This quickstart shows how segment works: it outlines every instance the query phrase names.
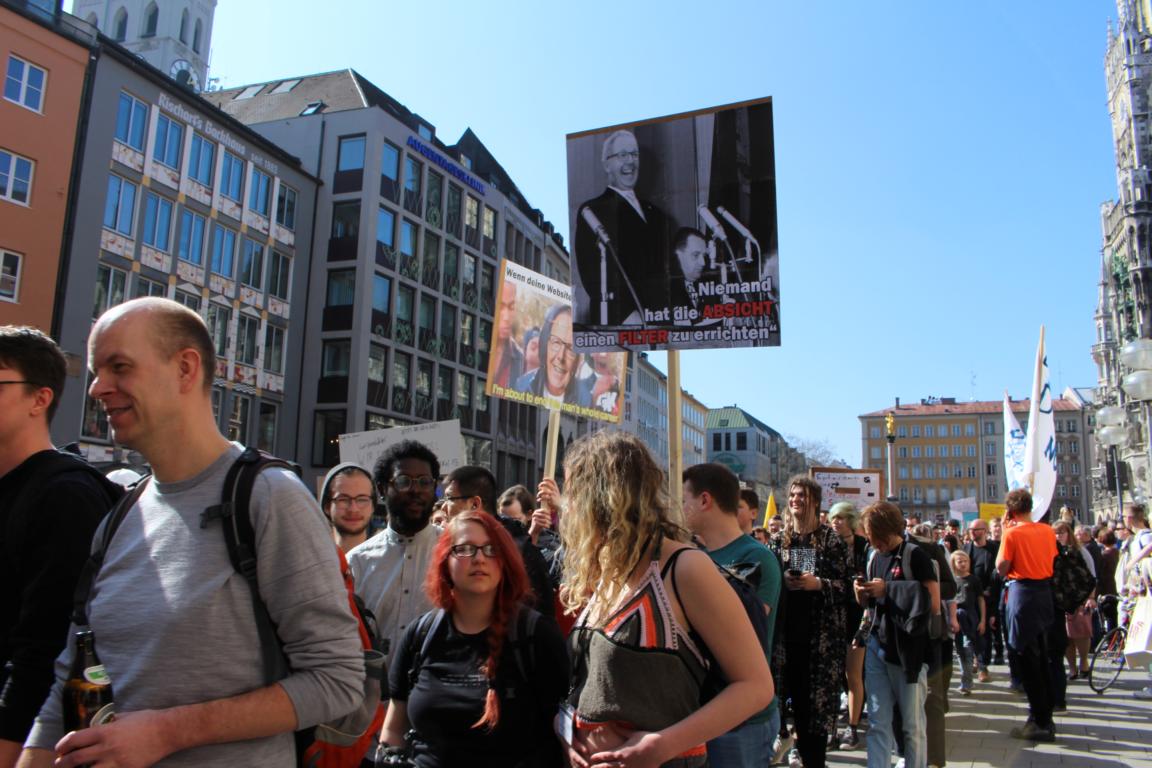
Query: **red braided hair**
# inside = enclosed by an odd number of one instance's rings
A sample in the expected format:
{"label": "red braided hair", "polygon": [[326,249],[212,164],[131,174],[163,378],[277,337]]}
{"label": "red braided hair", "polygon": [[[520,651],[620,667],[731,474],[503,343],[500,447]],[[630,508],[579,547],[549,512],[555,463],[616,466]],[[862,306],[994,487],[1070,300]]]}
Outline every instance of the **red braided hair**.
{"label": "red braided hair", "polygon": [[491,730],[498,722],[500,709],[496,683],[498,665],[507,632],[508,622],[513,619],[524,597],[531,590],[521,554],[515,542],[499,520],[484,511],[465,511],[452,518],[437,542],[425,581],[425,592],[433,604],[451,613],[455,604],[455,597],[449,571],[450,552],[460,525],[471,522],[480,525],[488,535],[490,543],[496,548],[496,559],[500,564],[501,574],[486,635],[490,654],[482,667],[489,685],[482,717],[471,727]]}

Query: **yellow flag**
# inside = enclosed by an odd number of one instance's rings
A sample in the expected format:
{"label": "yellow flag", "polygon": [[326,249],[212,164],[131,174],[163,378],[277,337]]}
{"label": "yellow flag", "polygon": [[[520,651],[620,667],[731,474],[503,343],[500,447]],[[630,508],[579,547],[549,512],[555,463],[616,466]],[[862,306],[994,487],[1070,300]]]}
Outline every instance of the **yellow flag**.
{"label": "yellow flag", "polygon": [[765,516],[765,522],[770,519],[777,516],[778,513],[774,499],[774,495],[771,491],[766,507]]}

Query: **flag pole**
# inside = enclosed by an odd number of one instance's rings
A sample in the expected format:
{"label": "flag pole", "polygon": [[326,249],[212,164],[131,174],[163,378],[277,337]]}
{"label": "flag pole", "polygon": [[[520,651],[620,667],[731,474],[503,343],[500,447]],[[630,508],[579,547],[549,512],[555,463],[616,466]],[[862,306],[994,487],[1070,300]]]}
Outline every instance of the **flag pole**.
{"label": "flag pole", "polygon": [[554,479],[557,461],[558,446],[560,430],[560,419],[561,413],[560,408],[549,410],[544,473],[544,479]]}
{"label": "flag pole", "polygon": [[683,490],[682,473],[683,466],[682,445],[682,400],[681,395],[679,350],[670,348],[667,352],[668,372],[667,391],[668,409],[668,442],[669,494],[675,518],[679,519],[682,514],[682,494]]}

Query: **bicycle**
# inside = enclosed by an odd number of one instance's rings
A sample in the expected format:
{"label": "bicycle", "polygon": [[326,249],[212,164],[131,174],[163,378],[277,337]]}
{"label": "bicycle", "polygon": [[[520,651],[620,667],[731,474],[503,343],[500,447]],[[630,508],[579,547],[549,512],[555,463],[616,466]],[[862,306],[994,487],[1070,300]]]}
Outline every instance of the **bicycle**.
{"label": "bicycle", "polygon": [[[1127,636],[1127,629],[1123,626],[1116,626],[1106,632],[1094,649],[1088,675],[1088,682],[1091,689],[1098,694],[1103,694],[1118,678],[1126,665],[1123,651]],[[1103,595],[1099,600],[1100,608],[1120,600],[1117,595]]]}

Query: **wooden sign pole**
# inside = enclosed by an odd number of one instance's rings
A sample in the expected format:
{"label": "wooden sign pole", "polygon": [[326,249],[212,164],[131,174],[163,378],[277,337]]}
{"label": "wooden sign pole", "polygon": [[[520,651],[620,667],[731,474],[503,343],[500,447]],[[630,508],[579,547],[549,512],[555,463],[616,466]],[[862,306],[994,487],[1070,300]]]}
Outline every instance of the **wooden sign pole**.
{"label": "wooden sign pole", "polygon": [[560,408],[549,410],[544,472],[543,477],[547,479],[554,479],[557,461],[557,456],[560,431],[560,419],[561,413]]}
{"label": "wooden sign pole", "polygon": [[682,522],[682,493],[683,489],[682,476],[683,461],[682,450],[682,400],[681,395],[679,350],[672,349],[667,351],[668,369],[667,393],[668,409],[668,452],[669,496],[672,507],[673,518]]}

